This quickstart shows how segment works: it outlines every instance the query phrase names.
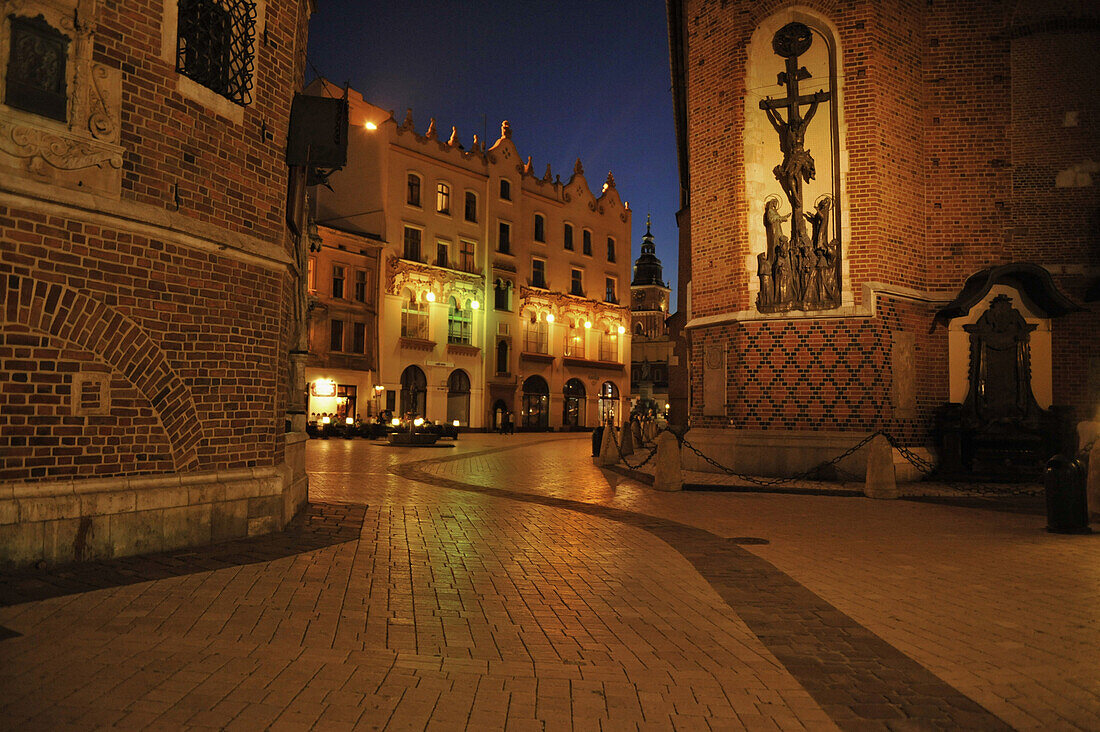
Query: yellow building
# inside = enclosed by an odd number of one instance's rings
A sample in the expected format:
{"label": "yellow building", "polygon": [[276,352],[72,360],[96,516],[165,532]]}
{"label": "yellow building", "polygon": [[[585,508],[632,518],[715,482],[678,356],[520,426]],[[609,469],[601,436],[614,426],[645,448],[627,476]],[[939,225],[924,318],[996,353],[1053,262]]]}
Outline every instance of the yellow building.
{"label": "yellow building", "polygon": [[373,420],[384,406],[382,390],[377,389],[378,319],[378,278],[381,243],[366,236],[327,226],[317,226],[312,230],[308,271],[309,308],[309,339],[305,373],[308,389],[307,417],[311,423],[321,422],[325,416],[332,422]]}
{"label": "yellow building", "polygon": [[[496,142],[486,149],[476,135],[467,149],[453,128],[445,141],[432,120],[423,135],[415,130],[411,110],[401,122],[349,89],[351,131],[347,166],[330,178],[331,189],[317,189],[317,222],[381,241],[378,381],[384,403],[398,415],[421,415],[432,421],[457,421],[466,428],[496,428],[510,417],[517,429],[592,427],[602,419],[620,419],[629,389],[629,310],[621,303],[629,283],[631,211],[620,198],[611,174],[597,197],[589,188],[579,161],[567,183],[552,175],[549,166],[540,178],[519,156],[506,121]],[[330,84],[319,80],[310,91],[317,94],[343,95]]]}

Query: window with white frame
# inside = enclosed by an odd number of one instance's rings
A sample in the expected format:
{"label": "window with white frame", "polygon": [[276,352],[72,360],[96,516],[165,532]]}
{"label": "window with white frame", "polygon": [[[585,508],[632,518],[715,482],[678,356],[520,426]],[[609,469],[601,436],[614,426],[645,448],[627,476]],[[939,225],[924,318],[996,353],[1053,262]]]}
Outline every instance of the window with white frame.
{"label": "window with white frame", "polygon": [[331,290],[333,298],[340,299],[344,298],[344,291],[345,269],[342,265],[332,265],[332,286]]}
{"label": "window with white frame", "polygon": [[437,189],[436,212],[443,214],[450,214],[450,186],[440,181],[437,185]]}
{"label": "window with white frame", "polygon": [[547,289],[546,270],[546,261],[539,258],[532,258],[532,271],[531,286],[544,289]]}
{"label": "window with white frame", "polygon": [[600,331],[599,348],[599,360],[606,362],[613,362],[617,361],[618,355],[618,334],[610,325]]}
{"label": "window with white frame", "polygon": [[475,223],[478,221],[477,208],[477,194],[471,191],[465,191],[464,210],[464,217],[465,221]]}
{"label": "window with white frame", "polygon": [[463,240],[460,241],[460,256],[459,267],[462,271],[469,272],[476,272],[476,247],[474,242]]}
{"label": "window with white frame", "polygon": [[421,242],[422,234],[420,230],[413,227],[404,226],[403,245],[403,258],[412,261],[421,261]]}
{"label": "window with white frame", "polygon": [[584,297],[583,278],[583,270],[576,268],[571,268],[570,295]]}
{"label": "window with white frame", "polygon": [[448,320],[448,343],[469,345],[472,340],[472,312],[462,308],[457,298],[451,297]]}
{"label": "window with white frame", "polygon": [[572,319],[569,323],[569,327],[566,331],[565,336],[563,353],[566,356],[577,358],[585,358],[585,342],[586,330],[579,319]]}
{"label": "window with white frame", "polygon": [[401,328],[401,336],[406,337],[428,340],[428,311],[427,304],[419,302],[415,295],[410,289],[406,288],[402,293]]}
{"label": "window with white frame", "polygon": [[537,353],[544,354],[548,353],[548,341],[549,323],[544,319],[539,317],[536,313],[532,312],[526,322],[524,338],[524,351],[531,353]]}

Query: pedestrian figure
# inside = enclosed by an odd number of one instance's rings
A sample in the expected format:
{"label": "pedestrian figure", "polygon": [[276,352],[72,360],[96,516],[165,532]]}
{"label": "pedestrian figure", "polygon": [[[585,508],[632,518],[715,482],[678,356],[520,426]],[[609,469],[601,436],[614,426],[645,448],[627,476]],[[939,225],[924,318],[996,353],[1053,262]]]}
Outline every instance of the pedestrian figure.
{"label": "pedestrian figure", "polygon": [[506,434],[514,434],[514,424],[513,413],[510,411],[506,411],[504,419],[504,426]]}

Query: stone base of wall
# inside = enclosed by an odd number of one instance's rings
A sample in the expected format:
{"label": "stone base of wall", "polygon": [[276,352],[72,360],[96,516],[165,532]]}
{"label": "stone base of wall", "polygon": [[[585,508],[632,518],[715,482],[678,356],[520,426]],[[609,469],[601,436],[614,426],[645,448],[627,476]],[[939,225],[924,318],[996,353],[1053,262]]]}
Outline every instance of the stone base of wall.
{"label": "stone base of wall", "polygon": [[305,434],[286,434],[285,462],[277,467],[82,480],[0,484],[0,566],[21,566],[43,561],[52,564],[100,559],[162,551],[263,534],[282,529],[307,501],[308,481],[305,471]]}
{"label": "stone base of wall", "polygon": [[[869,433],[861,432],[761,430],[693,428],[684,435],[687,441],[706,456],[737,472],[751,475],[771,477],[787,477],[809,470],[826,462],[830,462],[867,437]],[[863,479],[866,475],[867,451],[864,447],[836,464],[840,470]],[[682,453],[682,469],[687,471],[722,472],[687,448]],[[894,462],[897,480],[901,482],[917,480],[921,474],[894,450]],[[925,460],[931,457],[925,449],[915,449]]]}

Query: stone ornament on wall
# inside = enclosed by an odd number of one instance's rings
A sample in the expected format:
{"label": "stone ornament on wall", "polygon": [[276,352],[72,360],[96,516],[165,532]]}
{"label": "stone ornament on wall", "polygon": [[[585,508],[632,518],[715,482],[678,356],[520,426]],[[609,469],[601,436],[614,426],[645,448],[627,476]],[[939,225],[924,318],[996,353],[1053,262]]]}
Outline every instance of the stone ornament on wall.
{"label": "stone ornament on wall", "polygon": [[[781,215],[778,196],[766,200],[763,224],[767,237],[767,250],[757,255],[757,275],[760,287],[757,299],[757,309],[762,312],[811,311],[837,308],[841,304],[840,281],[840,241],[834,236],[835,196],[821,195],[807,213],[802,186],[816,178],[815,160],[805,145],[806,131],[817,112],[820,104],[833,99],[833,92],[826,90],[804,95],[799,93],[799,82],[811,78],[810,71],[799,65],[798,56],[810,49],[813,39],[811,30],[804,24],[793,21],[776,32],[772,44],[774,52],[785,59],[785,71],[778,73],[778,82],[786,87],[787,95],[781,99],[763,99],[759,105],[778,135],[782,162],[774,167],[773,173],[783,190],[790,212]],[[789,235],[783,227],[789,220]],[[801,109],[808,105],[804,117]]]}
{"label": "stone ornament on wall", "polygon": [[0,103],[0,168],[12,187],[18,188],[23,181],[33,185],[41,183],[118,198],[121,191],[121,172],[124,149],[119,144],[121,93],[121,70],[92,62],[96,0],[8,0],[0,4],[0,88],[9,94],[8,75],[19,65],[13,62],[13,23],[30,22],[67,40],[64,61],[56,64],[66,77],[51,84],[65,92],[64,108],[60,114],[31,111],[34,105]]}

